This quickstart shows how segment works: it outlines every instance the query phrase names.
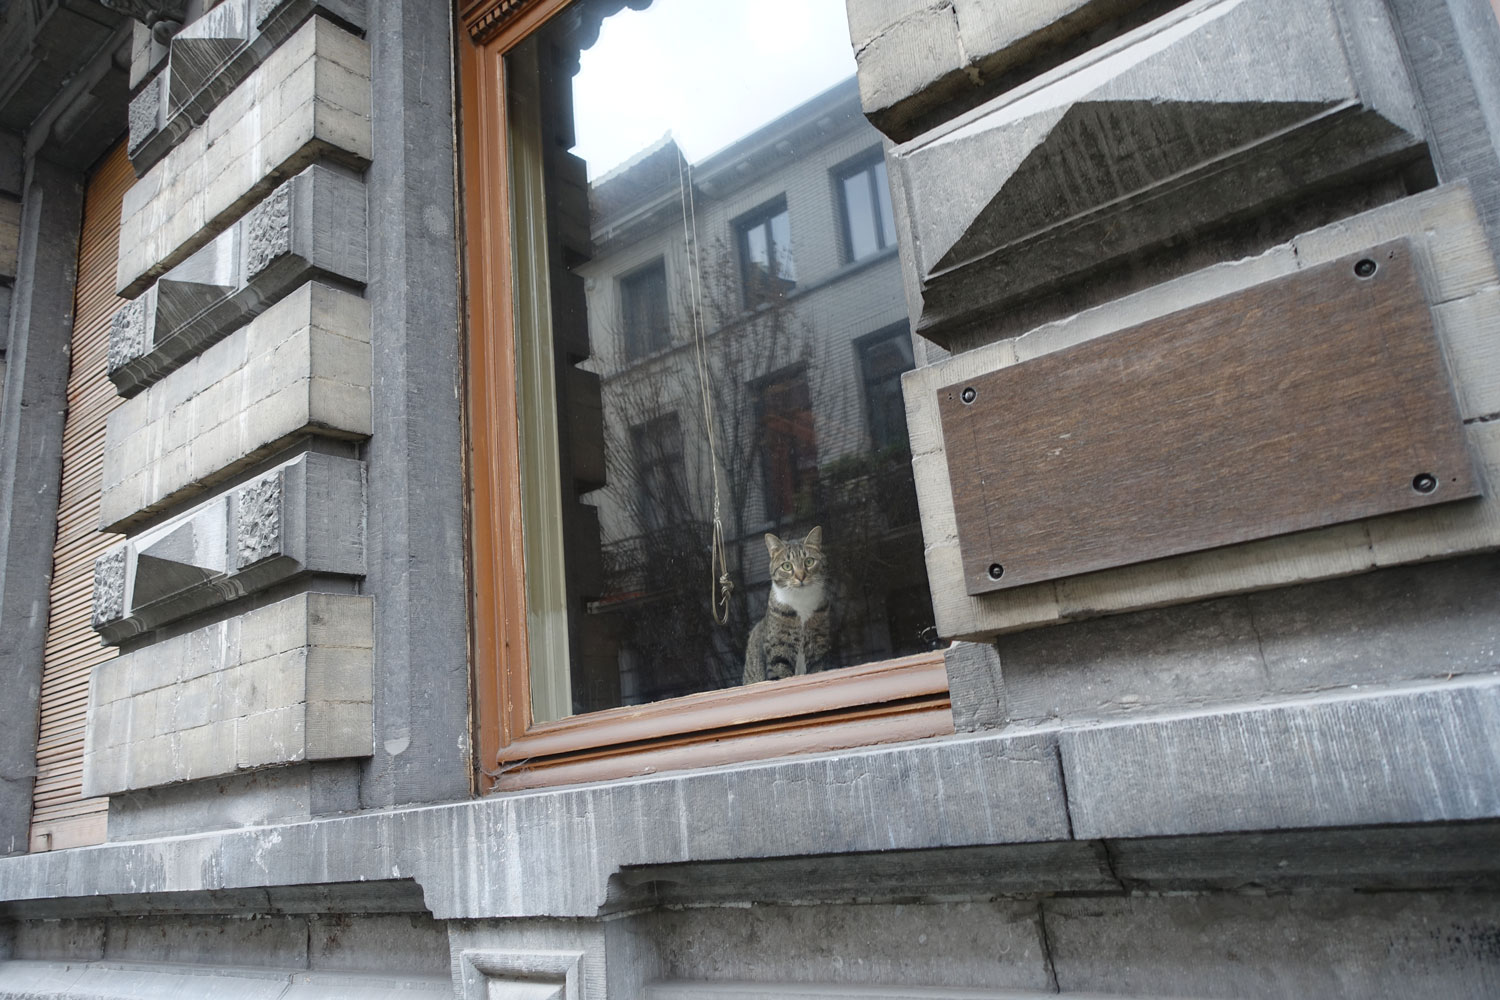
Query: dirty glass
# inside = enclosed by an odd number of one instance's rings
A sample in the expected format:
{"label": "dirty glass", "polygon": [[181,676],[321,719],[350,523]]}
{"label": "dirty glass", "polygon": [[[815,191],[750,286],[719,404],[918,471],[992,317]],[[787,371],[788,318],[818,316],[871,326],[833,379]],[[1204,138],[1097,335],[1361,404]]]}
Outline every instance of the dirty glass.
{"label": "dirty glass", "polygon": [[929,649],[935,639],[898,377],[913,361],[881,141],[861,113],[842,0],[589,0],[571,5],[507,56],[505,79],[513,237],[532,706],[536,721],[866,663]]}

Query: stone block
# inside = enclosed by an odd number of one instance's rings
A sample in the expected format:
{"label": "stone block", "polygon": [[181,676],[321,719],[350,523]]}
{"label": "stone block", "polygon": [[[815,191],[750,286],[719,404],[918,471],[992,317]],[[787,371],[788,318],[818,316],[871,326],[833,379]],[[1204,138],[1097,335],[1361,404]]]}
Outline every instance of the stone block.
{"label": "stone block", "polygon": [[1490,680],[1473,683],[1453,682],[1377,695],[1319,699],[1280,706],[1062,731],[1058,737],[1075,837],[1106,839],[1315,827],[1334,827],[1492,818],[1500,813],[1500,684]]}
{"label": "stone block", "polygon": [[[1150,30],[1126,35],[897,149],[893,160],[912,210],[902,244],[913,249],[921,299],[914,326],[921,335],[946,345],[953,332],[1026,299],[1245,214],[1300,197],[1324,184],[1404,155],[1417,156],[1425,139],[1410,83],[1398,71],[1394,30],[1377,0],[1251,0],[1187,5],[1152,22]],[[1361,44],[1346,45],[1345,36],[1361,36]]]}
{"label": "stone block", "polygon": [[367,276],[365,194],[361,180],[328,166],[314,165],[283,183],[249,213],[173,269],[117,314],[111,334],[109,373],[121,395],[131,396],[165,376],[272,306],[311,277],[329,276],[354,286],[363,286]]}
{"label": "stone block", "polygon": [[[371,430],[368,305],[352,294],[312,281],[191,361],[112,411],[106,430],[101,520],[114,531],[138,522],[146,515],[205,491],[251,462],[310,430],[341,437],[366,437]],[[173,440],[168,428],[186,423],[195,430],[181,448],[166,452],[164,443]],[[314,357],[337,358],[334,374],[349,382],[313,375]]]}
{"label": "stone block", "polygon": [[[294,33],[313,13],[329,17],[335,22],[362,32],[366,19],[366,0],[291,0],[273,5],[260,0],[230,0],[215,7],[177,33],[168,48],[152,42],[148,32],[137,31],[132,60],[132,87],[136,87],[155,66],[165,62],[157,79],[170,81],[163,90],[157,127],[137,140],[132,131],[131,156],[138,171],[146,171],[207,120],[217,139],[225,123],[247,113],[249,104],[239,86],[279,49],[295,44]],[[213,112],[226,109],[216,122]]]}
{"label": "stone block", "polygon": [[955,642],[945,651],[944,658],[949,684],[955,731],[967,732],[1003,726],[1008,719],[1006,692],[999,655],[993,645],[962,642]]}
{"label": "stone block", "polygon": [[[1303,234],[1254,258],[1213,266],[1026,332],[1017,338],[988,344],[907,373],[903,379],[932,598],[940,635],[979,642],[1026,628],[1365,572],[1384,566],[1490,550],[1500,545],[1500,425],[1486,419],[1488,402],[1496,397],[1484,331],[1497,322],[1500,300],[1492,291],[1500,279],[1466,186],[1454,185],[1417,195]],[[1434,328],[1448,359],[1476,468],[1488,485],[1483,498],[1280,536],[973,597],[964,588],[952,493],[935,394],[941,386],[1083,343],[1399,237],[1409,240],[1437,321]]]}
{"label": "stone block", "polygon": [[233,774],[238,770],[305,761],[368,756],[372,751],[371,721],[372,617],[367,597],[305,593],[122,655],[95,668],[86,734],[84,789],[90,797]]}
{"label": "stone block", "polygon": [[[368,87],[368,45],[322,17],[313,17],[237,85],[252,96],[247,103],[259,113],[243,114],[231,104],[215,108],[202,128],[192,131],[148,171],[140,186],[126,195],[122,216],[117,286],[122,295],[133,296],[216,237],[280,183],[320,158],[361,170],[371,156],[368,106],[349,96],[349,74],[362,74]],[[339,87],[340,97],[354,107],[319,100],[318,86]],[[334,64],[329,53],[336,53],[338,71],[317,72],[322,63]],[[210,131],[219,137],[210,144],[193,137]],[[303,65],[311,70],[297,75]]]}

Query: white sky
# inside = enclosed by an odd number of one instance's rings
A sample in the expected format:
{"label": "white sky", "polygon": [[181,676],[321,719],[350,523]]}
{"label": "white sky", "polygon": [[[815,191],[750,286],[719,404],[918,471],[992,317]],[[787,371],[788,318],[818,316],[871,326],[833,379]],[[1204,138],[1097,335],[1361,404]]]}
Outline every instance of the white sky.
{"label": "white sky", "polygon": [[671,132],[690,162],[697,162],[854,73],[844,0],[656,0],[644,11],[625,10],[605,20],[597,43],[581,55],[581,69],[574,82],[576,153],[588,161],[590,178],[596,178]]}

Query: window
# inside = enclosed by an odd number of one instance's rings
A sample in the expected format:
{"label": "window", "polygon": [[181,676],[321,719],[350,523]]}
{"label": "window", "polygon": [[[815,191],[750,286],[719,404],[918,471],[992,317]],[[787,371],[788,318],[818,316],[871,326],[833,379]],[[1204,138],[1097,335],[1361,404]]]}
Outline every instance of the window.
{"label": "window", "polygon": [[856,165],[837,172],[839,200],[843,225],[843,244],[846,262],[862,260],[896,244],[890,195],[885,162],[882,154],[878,150],[862,158]]}
{"label": "window", "polygon": [[667,347],[670,343],[665,262],[658,260],[622,278],[619,283],[626,355],[628,359],[637,359]]}
{"label": "window", "polygon": [[638,514],[641,530],[646,533],[656,532],[682,520],[681,514],[687,506],[683,461],[682,433],[677,414],[670,413],[631,428],[632,449],[636,465]]}
{"label": "window", "polygon": [[791,519],[800,512],[805,517],[810,516],[813,500],[811,493],[817,479],[817,454],[813,415],[805,373],[800,371],[770,380],[762,388],[759,401],[764,479],[765,513],[769,520]]}
{"label": "window", "polygon": [[754,308],[780,298],[796,286],[795,274],[791,251],[790,222],[784,200],[778,200],[736,223],[745,307]]}
{"label": "window", "polygon": [[912,343],[908,329],[904,325],[893,329],[879,332],[857,343],[861,376],[863,381],[871,445],[876,452],[906,451],[908,442],[904,400],[901,391],[900,376],[913,367]]}
{"label": "window", "polygon": [[[838,246],[836,189],[807,182],[836,173],[845,150],[879,144],[861,110],[840,0],[801,0],[784,37],[767,31],[757,0],[715,0],[711,19],[694,3],[599,0],[479,0],[465,8],[461,52],[466,243],[476,740],[482,788],[517,788],[925,736],[951,729],[942,656],[929,651],[931,613],[921,535],[913,520],[892,517],[890,497],[911,490],[911,463],[877,455],[866,427],[867,376],[853,360],[857,333],[903,323],[908,312],[895,256],[856,270],[808,258],[806,285],[795,285],[787,191],[808,199],[808,246]],[[821,547],[821,588],[830,629],[809,676],[757,675],[750,656],[774,573],[767,527],[782,541]],[[769,59],[800,62],[800,94],[750,71]],[[664,72],[643,72],[636,38],[674,38]],[[890,358],[870,362],[888,409],[896,408]],[[600,358],[617,350],[653,362],[612,366]]]}

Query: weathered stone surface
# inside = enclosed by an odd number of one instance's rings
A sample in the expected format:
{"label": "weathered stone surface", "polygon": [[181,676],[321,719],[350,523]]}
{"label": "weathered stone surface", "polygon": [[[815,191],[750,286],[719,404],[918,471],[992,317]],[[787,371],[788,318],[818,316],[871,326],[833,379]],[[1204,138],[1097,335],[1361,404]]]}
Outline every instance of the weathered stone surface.
{"label": "weathered stone surface", "polygon": [[368,303],[353,294],[311,281],[242,328],[111,412],[106,429],[100,509],[105,528],[117,530],[138,522],[145,515],[202,492],[304,432],[344,438],[368,436],[371,430],[370,316]]}
{"label": "weathered stone surface", "polygon": [[[365,191],[358,178],[320,164],[309,167],[277,188],[251,212],[161,278],[139,298],[122,309],[115,322],[129,322],[132,346],[111,347],[109,374],[122,395],[134,395],[270,307],[310,277],[328,275],[354,285],[364,285],[367,275]],[[137,310],[142,319],[121,319],[129,310]]]}
{"label": "weathered stone surface", "polygon": [[148,299],[143,298],[132,301],[121,307],[114,317],[111,327],[107,363],[110,371],[114,371],[144,354],[147,350],[148,308]]}
{"label": "weathered stone surface", "polygon": [[367,756],[371,750],[370,720],[371,600],[365,597],[304,594],[157,643],[98,665],[92,677],[84,762],[84,794],[90,797],[231,774],[238,770],[296,762]]}
{"label": "weathered stone surface", "polygon": [[1482,997],[1492,992],[1500,978],[1491,942],[1500,931],[1494,894],[1291,894],[1266,897],[1257,895],[1180,896],[1046,901],[1044,919],[1059,992],[1098,991],[1117,996],[1189,997],[1196,996],[1370,998],[1403,998],[1415,996]]}
{"label": "weathered stone surface", "polygon": [[124,197],[116,287],[124,295],[134,295],[208,242],[283,180],[322,157],[361,170],[370,159],[369,49],[364,41],[320,17],[313,17],[277,48],[162,160],[154,165]]}
{"label": "weathered stone surface", "polygon": [[220,3],[177,32],[171,39],[169,70],[169,114],[179,112],[215,76],[220,72],[231,56],[247,42],[250,33],[249,0],[229,0]]}
{"label": "weathered stone surface", "polygon": [[1487,680],[1369,696],[1227,712],[1135,724],[1061,731],[1059,741],[1076,837],[1122,837],[1491,818],[1500,812],[1500,684]]}
{"label": "weathered stone surface", "polygon": [[95,563],[95,571],[92,620],[96,628],[102,625],[119,620],[125,614],[126,560],[127,553],[124,546],[120,546],[98,557]]}
{"label": "weathered stone surface", "polygon": [[160,131],[163,105],[161,94],[165,79],[159,75],[150,81],[131,99],[129,107],[129,151],[134,155]]}
{"label": "weathered stone surface", "polygon": [[285,531],[282,513],[281,477],[265,477],[236,492],[234,505],[235,517],[236,567],[242,569],[283,552]]}
{"label": "weathered stone surface", "polygon": [[292,240],[290,217],[291,189],[289,181],[276,189],[247,216],[245,231],[246,278],[252,280],[276,258],[291,252]]}
{"label": "weathered stone surface", "polygon": [[994,645],[960,642],[952,644],[944,653],[955,728],[959,733],[1001,727],[1008,719],[1007,695],[1001,661]]}
{"label": "weathered stone surface", "polygon": [[18,200],[0,196],[0,278],[14,278],[17,273],[21,217],[21,206]]}
{"label": "weathered stone surface", "polygon": [[[1377,9],[1351,25],[1330,0],[1254,0],[1186,7],[1155,22],[1153,32],[1099,50],[1029,87],[1020,88],[899,149],[896,158],[912,211],[908,239],[922,285],[917,331],[942,343],[965,322],[1115,261],[1297,195],[1328,179],[1418,148],[1424,138],[1409,84],[1385,65],[1363,63],[1395,48],[1394,34]],[[1345,31],[1378,37],[1366,48],[1344,45]]]}

